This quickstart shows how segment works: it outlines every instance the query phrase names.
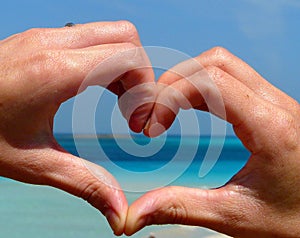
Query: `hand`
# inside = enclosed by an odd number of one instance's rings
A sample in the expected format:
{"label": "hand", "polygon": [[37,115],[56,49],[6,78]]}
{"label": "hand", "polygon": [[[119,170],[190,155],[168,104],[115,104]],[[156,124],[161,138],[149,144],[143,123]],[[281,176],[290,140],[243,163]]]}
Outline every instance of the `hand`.
{"label": "hand", "polygon": [[[69,154],[60,147],[53,137],[53,118],[61,103],[74,96],[90,85],[98,85],[106,87],[120,97],[126,94],[127,105],[121,101],[121,110],[126,117],[132,130],[139,132],[143,129],[152,108],[152,103],[140,103],[155,101],[155,91],[152,87],[154,80],[152,68],[144,68],[150,64],[142,49],[137,32],[132,23],[119,22],[94,23],[56,29],[34,29],[13,36],[0,42],[0,122],[0,175],[9,178],[28,183],[53,186],[80,197],[86,200],[105,215],[116,234],[123,233],[128,207],[126,199],[117,182],[105,169]],[[138,85],[138,90],[134,89]]]}
{"label": "hand", "polygon": [[[209,190],[179,187],[168,187],[150,192],[133,203],[129,209],[125,233],[130,235],[147,225],[156,224],[184,224],[202,226],[236,237],[300,237],[300,189],[300,107],[297,102],[270,84],[249,66],[223,48],[214,48],[189,61],[182,63],[163,75],[158,79],[162,89],[159,94],[151,118],[149,126],[145,131],[146,135],[155,136],[171,125],[180,107],[187,109],[191,107],[203,110],[208,110],[231,123],[236,134],[248,150],[252,153],[246,166],[221,188]],[[226,115],[213,106],[208,107],[215,104],[204,99],[213,99],[217,93],[214,89],[213,83],[221,94],[225,109]],[[182,95],[187,98],[190,104],[182,104]],[[195,60],[201,64],[204,68],[195,67]]]}

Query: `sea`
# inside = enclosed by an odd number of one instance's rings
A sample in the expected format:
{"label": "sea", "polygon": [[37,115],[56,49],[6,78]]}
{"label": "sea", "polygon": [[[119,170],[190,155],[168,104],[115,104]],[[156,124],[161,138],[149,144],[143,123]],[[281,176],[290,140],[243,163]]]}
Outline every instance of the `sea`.
{"label": "sea", "polygon": [[[250,154],[235,136],[218,137],[204,136],[199,137],[171,135],[150,139],[144,136],[136,135],[125,136],[121,135],[101,135],[97,136],[83,135],[59,134],[55,136],[61,146],[71,153],[94,163],[101,165],[114,175],[124,190],[129,204],[146,192],[161,187],[173,185],[191,187],[202,189],[212,189],[222,186],[246,164]],[[57,189],[45,186],[29,185],[0,177],[0,237],[19,238],[72,238],[106,238],[115,237],[109,227],[105,219],[98,211],[82,200]],[[165,225],[163,226],[149,226],[131,237],[137,238],[160,237],[185,237],[189,238],[208,237],[226,237],[204,228],[176,225]]]}

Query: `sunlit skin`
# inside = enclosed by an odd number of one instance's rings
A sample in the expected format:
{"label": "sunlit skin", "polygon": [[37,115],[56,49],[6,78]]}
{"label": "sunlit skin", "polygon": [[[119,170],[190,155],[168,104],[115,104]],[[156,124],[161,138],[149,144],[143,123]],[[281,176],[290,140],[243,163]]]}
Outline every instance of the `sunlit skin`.
{"label": "sunlit skin", "polygon": [[[181,103],[177,98],[179,94],[174,92],[170,87],[183,93],[190,102],[192,108],[205,110],[209,109],[203,99],[212,93],[209,88],[201,91],[208,95],[201,95],[194,85],[203,80],[208,80],[202,75],[208,75],[221,93],[226,113],[225,119],[232,124],[235,132],[246,148],[252,153],[246,166],[224,186],[218,189],[207,190],[179,187],[167,187],[147,193],[132,204],[129,209],[126,226],[126,234],[130,235],[147,225],[156,224],[183,224],[207,227],[234,237],[300,237],[300,151],[299,147],[300,121],[300,106],[296,101],[270,84],[248,65],[225,49],[218,47],[206,52],[195,58],[202,66],[205,74],[193,69],[191,60],[183,63],[162,75],[159,80],[161,90],[149,124],[145,131],[147,135],[156,136],[161,132],[161,128],[168,128],[174,120]],[[151,128],[154,123],[161,125],[158,130]],[[188,78],[183,78],[179,75],[184,75]],[[218,116],[222,115],[215,111]]]}
{"label": "sunlit skin", "polygon": [[[152,69],[134,69],[147,64],[147,58],[139,48],[141,44],[136,29],[131,23],[124,21],[118,22],[101,22],[54,29],[32,29],[0,41],[0,166],[0,176],[6,177],[27,183],[49,185],[66,191],[82,198],[101,211],[107,218],[115,234],[123,234],[128,205],[125,197],[117,182],[105,169],[69,154],[60,147],[53,137],[53,118],[61,103],[74,96],[90,85],[100,85],[106,87],[118,96],[123,95],[127,89],[146,83],[154,83],[154,77]],[[143,129],[154,104],[149,103],[142,106],[136,110],[132,116],[127,118],[132,130],[139,132]],[[143,93],[136,96],[135,100],[155,99],[155,90],[145,87]],[[97,66],[108,58],[117,62],[103,67]],[[117,78],[108,78],[116,72],[120,73]],[[122,111],[126,116],[127,107],[122,107]]]}

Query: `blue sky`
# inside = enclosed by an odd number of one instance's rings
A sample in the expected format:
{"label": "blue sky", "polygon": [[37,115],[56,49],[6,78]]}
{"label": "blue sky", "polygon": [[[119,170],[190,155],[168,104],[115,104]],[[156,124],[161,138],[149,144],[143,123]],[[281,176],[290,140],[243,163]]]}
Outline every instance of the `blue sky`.
{"label": "blue sky", "polygon": [[[135,0],[125,1],[111,0],[107,1],[101,0],[68,0],[62,1],[54,0],[50,1],[30,0],[23,1],[19,0],[11,0],[1,2],[0,15],[1,22],[0,38],[4,39],[10,35],[34,27],[61,27],[67,22],[82,23],[96,21],[109,21],[126,19],[134,23],[139,31],[142,42],[145,46],[160,46],[169,47],[183,52],[191,56],[195,56],[208,49],[215,46],[221,46],[225,47],[247,62],[272,83],[299,101],[300,71],[299,63],[300,59],[300,1],[296,0],[216,0],[212,1],[190,0],[150,0]],[[110,114],[116,98],[109,94],[105,94],[96,114],[97,123],[96,128],[99,133],[107,133],[111,131],[110,117],[102,115]],[[72,132],[72,99],[62,106],[55,119],[55,132]],[[202,113],[197,113],[200,120],[203,133],[209,133],[209,121],[208,116]],[[81,132],[89,132],[83,122]],[[175,125],[172,130],[175,134],[179,130]]]}

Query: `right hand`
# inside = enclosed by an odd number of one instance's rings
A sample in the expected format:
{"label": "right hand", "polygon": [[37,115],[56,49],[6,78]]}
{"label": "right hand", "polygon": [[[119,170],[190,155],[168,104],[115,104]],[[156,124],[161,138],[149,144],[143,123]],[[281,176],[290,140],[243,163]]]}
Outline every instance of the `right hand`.
{"label": "right hand", "polygon": [[[154,107],[149,126],[145,131],[147,135],[156,136],[171,125],[179,109],[183,108],[187,109],[192,108],[209,111],[213,113],[232,124],[236,134],[251,154],[248,163],[227,184],[220,188],[208,190],[182,187],[167,187],[149,192],[137,200],[130,206],[127,219],[126,234],[130,235],[147,225],[156,224],[182,224],[206,227],[236,237],[300,237],[300,127],[300,106],[296,101],[269,83],[247,64],[223,48],[214,48],[189,61],[180,64],[161,76],[158,83],[163,85],[157,99],[157,103]],[[221,99],[226,113],[222,113],[222,108],[218,106],[220,102],[214,99]],[[215,97],[220,93],[221,98]]]}

